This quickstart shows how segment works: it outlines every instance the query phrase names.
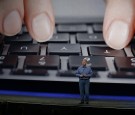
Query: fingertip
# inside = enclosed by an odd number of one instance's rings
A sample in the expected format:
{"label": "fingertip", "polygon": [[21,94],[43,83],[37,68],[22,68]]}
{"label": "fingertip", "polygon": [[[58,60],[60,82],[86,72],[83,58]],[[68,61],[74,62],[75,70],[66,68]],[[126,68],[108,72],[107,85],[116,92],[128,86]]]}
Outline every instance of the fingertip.
{"label": "fingertip", "polygon": [[3,21],[3,33],[8,36],[11,36],[17,34],[19,32],[20,32],[22,24],[22,20],[18,11],[16,10],[14,10],[12,11],[6,15]]}
{"label": "fingertip", "polygon": [[105,33],[104,34],[105,41],[109,47],[114,48],[112,49],[116,49],[118,50],[124,48],[130,41],[130,29],[129,24],[121,20],[114,20],[116,21],[112,21],[112,22]]}
{"label": "fingertip", "polygon": [[134,21],[134,17],[135,19],[134,12],[134,1],[125,1],[121,0],[117,1],[111,0],[107,0],[106,9],[104,18],[103,27],[103,33],[104,39],[107,45],[112,48],[115,49],[122,49],[127,46],[130,42],[133,36],[134,32],[134,27],[133,29]]}
{"label": "fingertip", "polygon": [[39,42],[44,42],[49,40],[52,36],[54,32],[55,23],[53,11],[52,5],[50,0],[24,0],[25,16],[25,23],[31,36],[32,36],[32,38]]}
{"label": "fingertip", "polygon": [[33,38],[39,42],[43,42],[47,41],[52,37],[53,33],[53,25],[51,20],[48,14],[46,13],[41,13],[39,14],[34,17],[33,17],[31,25],[32,25],[31,28],[32,26],[31,30],[32,28]]}

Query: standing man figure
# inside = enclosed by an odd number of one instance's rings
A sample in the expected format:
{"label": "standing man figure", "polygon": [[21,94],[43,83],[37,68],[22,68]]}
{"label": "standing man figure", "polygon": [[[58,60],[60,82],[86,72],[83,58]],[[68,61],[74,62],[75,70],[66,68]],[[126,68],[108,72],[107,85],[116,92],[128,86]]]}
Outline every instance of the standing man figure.
{"label": "standing man figure", "polygon": [[79,66],[76,72],[76,76],[79,77],[79,87],[81,100],[80,104],[83,104],[85,101],[87,105],[89,102],[89,87],[90,81],[89,80],[92,74],[93,74],[92,70],[90,66],[87,66],[88,59],[86,58],[85,57],[82,61],[82,63],[80,67]]}

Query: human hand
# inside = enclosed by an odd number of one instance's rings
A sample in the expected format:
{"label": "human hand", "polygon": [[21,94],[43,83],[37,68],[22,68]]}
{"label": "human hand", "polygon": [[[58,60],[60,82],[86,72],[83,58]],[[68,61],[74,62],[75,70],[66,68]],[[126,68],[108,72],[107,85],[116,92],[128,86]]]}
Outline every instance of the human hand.
{"label": "human hand", "polygon": [[127,46],[133,37],[135,30],[134,31],[135,23],[135,0],[106,0],[107,4],[106,9],[104,20],[103,31],[104,38],[107,44],[112,48],[117,49],[121,49]]}
{"label": "human hand", "polygon": [[46,41],[52,37],[55,23],[52,6],[51,4],[51,0],[0,0],[0,33],[5,34],[3,35],[11,36],[17,34],[21,29],[23,21],[27,27],[28,30],[33,39],[37,40],[38,42],[42,42]]}
{"label": "human hand", "polygon": [[[49,40],[53,34],[54,27],[55,23],[52,6],[51,5],[51,1],[49,0],[0,0],[0,33],[10,36],[17,34],[21,29],[21,28],[23,21],[26,25],[29,32],[32,37],[33,38],[39,42],[43,42]],[[135,9],[135,1],[133,0],[106,0],[107,2],[106,10],[104,19],[103,32],[104,38],[107,44],[112,48],[117,49],[121,49],[128,45],[132,38],[133,38],[134,32]]]}

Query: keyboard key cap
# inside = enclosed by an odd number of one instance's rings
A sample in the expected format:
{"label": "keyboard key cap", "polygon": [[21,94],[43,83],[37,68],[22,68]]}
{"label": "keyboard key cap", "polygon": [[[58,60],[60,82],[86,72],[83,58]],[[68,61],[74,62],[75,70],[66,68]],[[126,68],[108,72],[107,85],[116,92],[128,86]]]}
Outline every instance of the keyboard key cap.
{"label": "keyboard key cap", "polygon": [[134,45],[135,41],[135,39],[133,43],[131,43],[131,50],[134,56],[135,56],[135,43]]}
{"label": "keyboard key cap", "polygon": [[133,79],[131,78],[135,79],[135,72],[112,72],[108,74],[108,77],[111,78],[122,78],[131,79],[129,78]]}
{"label": "keyboard key cap", "polygon": [[62,33],[60,34],[54,34],[52,38],[48,41],[46,42],[49,43],[69,43],[69,34],[67,33]]}
{"label": "keyboard key cap", "polygon": [[21,34],[23,35],[11,36],[6,36],[4,39],[5,43],[9,44],[10,43],[32,43],[32,39],[30,35],[28,34]]}
{"label": "keyboard key cap", "polygon": [[97,33],[102,33],[103,28],[103,24],[94,24],[93,27],[94,32]]}
{"label": "keyboard key cap", "polygon": [[[96,71],[96,70],[105,71],[103,70],[108,70],[108,67],[106,62],[105,57],[101,56],[89,56],[92,69]],[[74,70],[76,70],[81,64],[82,60],[85,56],[69,56],[69,69]]]}
{"label": "keyboard key cap", "polygon": [[32,56],[28,55],[30,56],[26,56],[25,65],[26,68],[33,68],[37,69],[35,68],[40,69],[59,69],[60,65],[60,60],[59,56],[54,55],[42,56],[30,55]]}
{"label": "keyboard key cap", "polygon": [[135,71],[135,58],[133,57],[115,57],[114,60],[115,65],[117,70],[120,71]]}
{"label": "keyboard key cap", "polygon": [[126,56],[125,52],[123,51],[125,50],[116,50],[112,49],[109,47],[101,47],[93,46],[89,46],[88,49],[90,55],[94,56],[98,55],[96,56],[101,56],[112,57],[116,57],[114,56],[119,57]]}
{"label": "keyboard key cap", "polygon": [[55,44],[52,43],[48,44],[48,54],[51,55],[61,55],[65,56],[70,55],[80,55],[81,54],[80,45],[78,44]]}
{"label": "keyboard key cap", "polygon": [[0,66],[0,75],[4,73],[3,72]]}
{"label": "keyboard key cap", "polygon": [[15,68],[17,66],[18,60],[18,56],[14,55],[8,55],[6,56],[0,56],[0,66],[3,68]]}
{"label": "keyboard key cap", "polygon": [[60,32],[72,32],[70,33],[74,32],[72,33],[77,32],[87,32],[88,30],[86,25],[84,24],[61,24],[60,26],[60,23],[57,27],[57,31]]}
{"label": "keyboard key cap", "polygon": [[13,44],[15,45],[11,45],[9,48],[8,54],[12,54],[23,55],[38,55],[40,50],[40,46],[37,44]]}
{"label": "keyboard key cap", "polygon": [[28,33],[28,30],[26,26],[24,25],[23,24],[22,29],[23,33]]}
{"label": "keyboard key cap", "polygon": [[48,70],[42,69],[15,69],[11,70],[11,73],[9,74],[14,75],[27,75],[30,76],[28,75],[35,76],[48,76],[49,75],[47,71]]}
{"label": "keyboard key cap", "polygon": [[76,75],[74,71],[69,71],[71,70],[68,71],[64,70],[60,70],[59,72],[58,70],[57,76],[68,77],[76,77]]}
{"label": "keyboard key cap", "polygon": [[3,49],[4,45],[3,38],[5,37],[0,34],[0,54],[2,54]]}
{"label": "keyboard key cap", "polygon": [[104,44],[105,42],[103,38],[103,35],[101,34],[88,34],[82,33],[78,33],[77,36],[77,42],[80,43],[89,44],[87,43],[96,44]]}
{"label": "keyboard key cap", "polygon": [[20,32],[17,33],[17,35],[22,35],[23,33],[23,29],[21,28]]}

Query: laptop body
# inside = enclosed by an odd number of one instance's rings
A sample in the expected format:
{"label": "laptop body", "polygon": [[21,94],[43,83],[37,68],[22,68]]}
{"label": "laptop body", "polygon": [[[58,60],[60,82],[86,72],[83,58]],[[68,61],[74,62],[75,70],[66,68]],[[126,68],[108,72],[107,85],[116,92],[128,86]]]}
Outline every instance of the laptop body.
{"label": "laptop body", "polygon": [[52,0],[53,2],[54,13],[55,15],[56,23],[68,23],[72,22],[70,23],[89,22],[87,23],[94,22],[102,22],[104,17],[105,8],[105,4],[104,0]]}

